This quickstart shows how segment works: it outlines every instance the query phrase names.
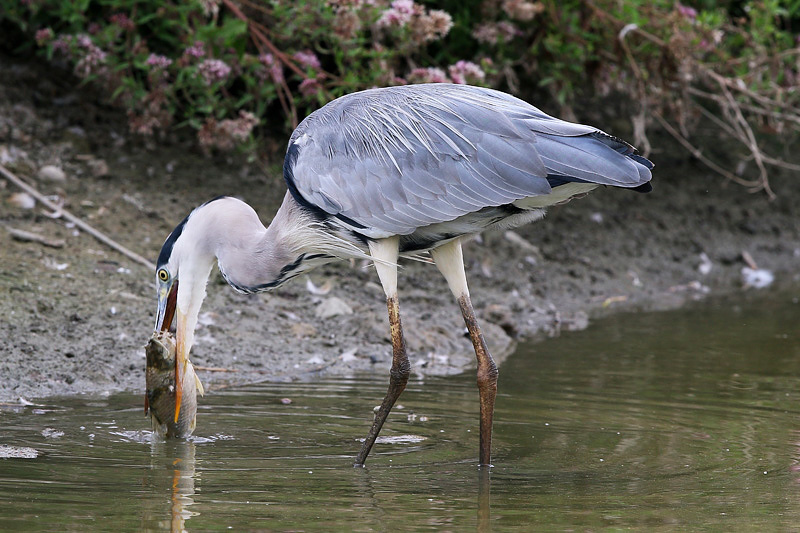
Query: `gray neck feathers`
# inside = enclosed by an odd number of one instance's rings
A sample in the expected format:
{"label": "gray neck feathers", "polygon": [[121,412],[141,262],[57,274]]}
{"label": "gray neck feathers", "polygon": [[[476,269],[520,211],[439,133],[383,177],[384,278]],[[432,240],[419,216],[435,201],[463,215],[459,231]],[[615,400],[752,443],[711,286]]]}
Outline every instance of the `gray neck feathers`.
{"label": "gray neck feathers", "polygon": [[288,193],[269,227],[265,228],[252,208],[243,202],[232,198],[214,202],[204,208],[210,211],[203,217],[207,219],[207,229],[221,273],[228,283],[238,291],[248,293],[270,290],[309,269],[337,258],[368,257],[360,246],[325,224],[301,206]]}

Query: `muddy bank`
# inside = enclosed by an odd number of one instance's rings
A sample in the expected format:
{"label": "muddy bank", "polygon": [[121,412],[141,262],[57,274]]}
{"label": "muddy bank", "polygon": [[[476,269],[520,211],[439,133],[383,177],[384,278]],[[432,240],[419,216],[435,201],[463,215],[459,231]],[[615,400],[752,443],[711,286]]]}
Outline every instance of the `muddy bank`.
{"label": "muddy bank", "polygon": [[[794,213],[800,198],[796,177],[776,175],[772,184],[779,197],[774,203],[723,183],[670,146],[651,154],[657,164],[654,193],[644,195],[618,190],[598,190],[588,197],[551,210],[544,221],[505,234],[489,235],[464,247],[473,299],[489,345],[500,359],[514,349],[515,339],[585,327],[593,316],[618,310],[673,308],[692,298],[743,290],[743,251],[775,275],[777,285],[797,283],[800,263],[800,223]],[[113,111],[91,103],[70,85],[45,76],[37,68],[0,57],[0,68],[6,75],[0,87],[0,162],[44,193],[63,199],[66,208],[129,248],[154,260],[166,235],[196,205],[219,194],[235,194],[254,206],[266,224],[283,197],[279,152],[267,172],[239,158],[207,159],[178,140],[148,147],[126,135],[125,125]],[[0,229],[0,401],[73,393],[144,390],[144,346],[153,325],[155,306],[154,273],[114,252],[37,205],[26,209],[13,186],[0,180],[0,224],[64,242],[62,248],[20,241]],[[273,293],[250,296],[235,294],[216,273],[210,282],[193,355],[199,374],[211,392],[217,387],[251,381],[311,379],[322,374],[387,373],[391,358],[385,303],[374,271],[368,265],[342,263],[317,270]],[[474,357],[457,307],[435,267],[407,261],[401,273],[401,304],[414,375],[459,373],[474,366]],[[65,173],[40,173],[47,164]]]}

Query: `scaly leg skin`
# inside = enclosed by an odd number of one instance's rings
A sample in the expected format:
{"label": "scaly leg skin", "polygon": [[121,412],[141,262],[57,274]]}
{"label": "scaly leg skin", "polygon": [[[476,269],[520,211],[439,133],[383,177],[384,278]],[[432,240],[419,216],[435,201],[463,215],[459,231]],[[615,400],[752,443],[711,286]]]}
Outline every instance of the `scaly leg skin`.
{"label": "scaly leg skin", "polygon": [[400,319],[397,295],[387,298],[387,303],[393,348],[393,361],[390,373],[390,384],[386,395],[376,415],[372,426],[354,463],[355,467],[363,466],[366,459],[392,407],[405,388],[410,374],[410,363],[407,356],[405,340]]}
{"label": "scaly leg skin", "polygon": [[491,466],[491,447],[493,414],[497,388],[498,370],[488,350],[483,336],[477,322],[471,302],[464,269],[463,258],[460,240],[456,239],[430,251],[434,261],[448,283],[452,293],[457,299],[475,351],[478,365],[477,376],[477,382],[480,400],[480,441],[479,456],[480,466]]}
{"label": "scaly leg skin", "polygon": [[392,407],[405,388],[410,374],[410,365],[406,351],[406,346],[399,314],[399,306],[397,294],[397,261],[399,254],[399,237],[394,237],[369,242],[370,252],[375,261],[375,267],[386,295],[393,350],[393,358],[388,391],[376,415],[372,426],[354,463],[354,467],[362,467]]}
{"label": "scaly leg skin", "polygon": [[469,295],[462,295],[458,300],[476,355],[478,364],[477,379],[480,401],[480,449],[479,454],[480,466],[491,466],[491,450],[493,415],[495,401],[497,390],[498,370],[488,350],[483,336],[476,320]]}

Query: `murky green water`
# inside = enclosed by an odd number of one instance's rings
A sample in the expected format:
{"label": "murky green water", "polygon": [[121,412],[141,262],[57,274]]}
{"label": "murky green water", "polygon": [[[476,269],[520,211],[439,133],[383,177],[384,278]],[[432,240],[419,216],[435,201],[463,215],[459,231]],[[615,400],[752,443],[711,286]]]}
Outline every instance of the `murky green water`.
{"label": "murky green water", "polygon": [[152,442],[139,395],[52,400],[39,405],[0,410],[0,444],[33,447],[41,453],[37,459],[0,459],[0,530],[303,530],[307,531],[476,530],[699,529],[757,531],[792,530],[800,526],[800,305],[786,292],[764,300],[704,306],[691,311],[617,316],[595,324],[588,330],[522,348],[502,366],[495,427],[494,466],[487,482],[477,468],[477,394],[472,376],[413,380],[383,432],[395,442],[378,444],[365,470],[350,467],[371,413],[385,391],[385,379],[325,380],[313,383],[269,384],[212,393],[201,402],[196,439],[187,443]]}

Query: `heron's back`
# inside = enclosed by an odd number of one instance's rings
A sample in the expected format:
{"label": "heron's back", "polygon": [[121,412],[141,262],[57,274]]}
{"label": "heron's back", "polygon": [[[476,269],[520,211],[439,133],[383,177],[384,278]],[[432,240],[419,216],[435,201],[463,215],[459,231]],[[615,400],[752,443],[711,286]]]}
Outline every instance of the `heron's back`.
{"label": "heron's back", "polygon": [[519,200],[541,197],[535,204],[548,205],[547,197],[556,189],[570,183],[605,185],[647,190],[653,163],[635,154],[632,146],[593,127],[559,120],[508,94],[486,88],[447,84],[424,84],[368,90],[341,97],[305,118],[290,138],[283,173],[292,194],[299,203],[368,238],[409,235],[427,226],[445,223],[491,208],[520,205]]}

